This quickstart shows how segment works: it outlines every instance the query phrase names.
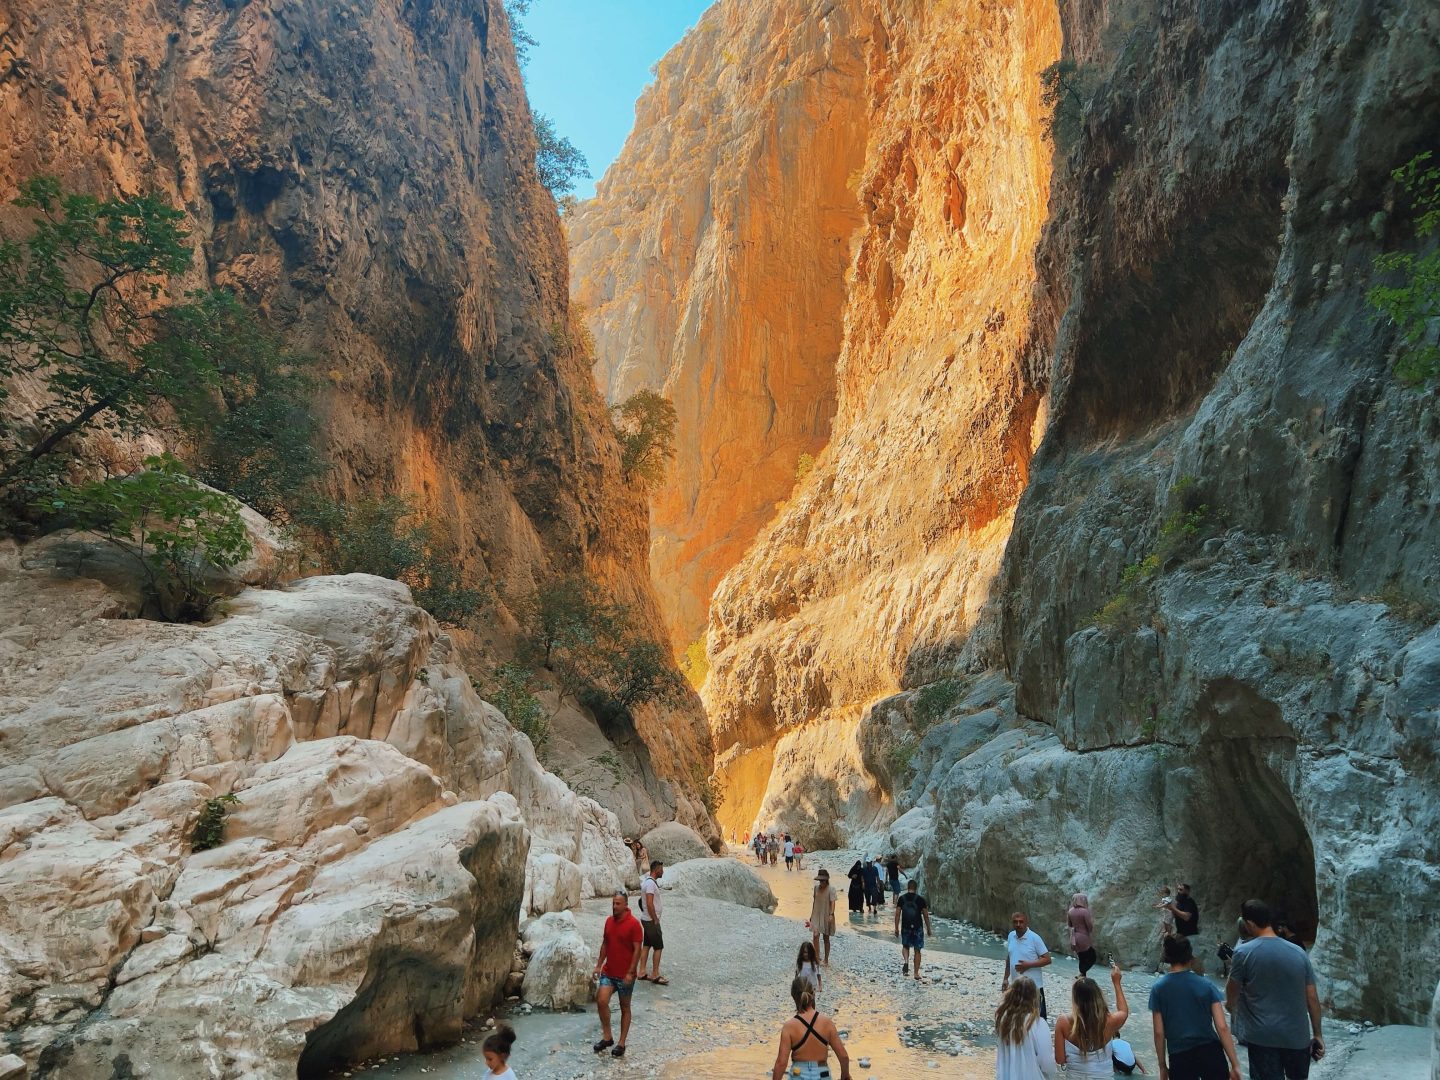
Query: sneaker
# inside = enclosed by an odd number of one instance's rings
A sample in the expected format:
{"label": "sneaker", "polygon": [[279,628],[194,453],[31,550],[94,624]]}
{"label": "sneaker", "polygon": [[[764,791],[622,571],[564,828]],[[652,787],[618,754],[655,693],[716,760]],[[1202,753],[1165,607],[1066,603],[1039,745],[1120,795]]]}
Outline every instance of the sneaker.
{"label": "sneaker", "polygon": [[596,1054],[603,1053],[604,1050],[614,1045],[613,1039],[603,1039],[594,1044],[593,1049]]}
{"label": "sneaker", "polygon": [[624,1044],[615,1045],[611,1051],[611,1055],[616,1058],[624,1057],[626,1048]]}

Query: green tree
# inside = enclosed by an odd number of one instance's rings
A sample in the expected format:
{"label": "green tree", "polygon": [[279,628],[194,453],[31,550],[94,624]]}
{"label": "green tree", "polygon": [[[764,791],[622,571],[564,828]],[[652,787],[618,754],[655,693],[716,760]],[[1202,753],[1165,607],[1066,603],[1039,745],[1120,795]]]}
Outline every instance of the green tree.
{"label": "green tree", "polygon": [[559,136],[552,121],[544,115],[536,113],[534,117],[534,126],[537,143],[536,168],[541,183],[558,199],[573,192],[578,179],[590,177],[589,165],[584,156],[567,137]]}
{"label": "green tree", "polygon": [[519,65],[524,65],[529,61],[531,50],[540,44],[528,31],[521,20],[529,13],[533,0],[505,0],[504,6],[510,24],[512,40]]}
{"label": "green tree", "polygon": [[1091,69],[1077,65],[1073,59],[1064,59],[1051,64],[1040,73],[1042,104],[1049,111],[1048,130],[1054,144],[1059,149],[1067,153],[1078,141],[1082,130],[1086,103],[1093,77]]}
{"label": "green tree", "polygon": [[[0,494],[11,528],[47,504],[74,452],[73,437],[95,430],[130,436],[173,420],[212,450],[221,449],[220,431],[242,438],[246,426],[258,428],[257,437],[225,452],[243,483],[274,475],[276,457],[285,455],[288,472],[315,470],[317,457],[301,447],[314,429],[297,414],[298,383],[287,375],[293,365],[231,296],[222,292],[194,291],[175,301],[169,288],[193,261],[181,212],[156,193],[104,199],[64,192],[54,177],[25,180],[15,206],[33,212],[24,238],[0,241],[0,403],[15,376],[38,379],[44,387],[40,405],[28,419],[0,421]],[[264,433],[276,431],[276,424],[253,415],[258,406],[275,407],[264,391],[291,402],[284,447],[260,451]],[[249,413],[227,427],[227,404]],[[225,480],[230,469],[215,468],[209,478]],[[262,497],[277,481],[258,483]]]}
{"label": "green tree", "polygon": [[550,733],[550,722],[544,706],[535,694],[533,672],[518,663],[506,663],[499,666],[485,685],[475,687],[481,697],[501,711],[512,726],[528,736],[538,754],[547,743]]}
{"label": "green tree", "polygon": [[621,447],[623,471],[627,479],[638,479],[645,487],[657,483],[663,478],[668,464],[676,455],[674,443],[677,414],[670,400],[649,388],[639,391],[619,405],[612,406],[616,435]]}
{"label": "green tree", "polygon": [[[1374,286],[1368,294],[1369,302],[1393,322],[1401,334],[1401,347],[1395,369],[1396,375],[1404,382],[1417,386],[1440,376],[1440,346],[1435,343],[1433,327],[1440,314],[1440,250],[1432,242],[1423,254],[1412,252],[1387,252],[1374,260],[1377,271],[1393,275],[1393,283]],[[1392,173],[1414,208],[1414,237],[1424,242],[1440,231],[1440,165],[1431,164],[1434,154],[1425,151]]]}
{"label": "green tree", "polygon": [[433,521],[419,514],[411,503],[397,496],[346,503],[316,502],[302,508],[297,514],[302,531],[328,573],[368,573],[401,581],[410,586],[415,602],[444,624],[473,627],[488,605],[488,594],[467,584],[461,557],[453,537]]}
{"label": "green tree", "polygon": [[680,669],[693,688],[697,690],[702,686],[710,671],[704,638],[689,644],[678,661]]}
{"label": "green tree", "polygon": [[216,597],[210,586],[214,571],[231,568],[249,555],[252,548],[237,500],[205,487],[186,474],[179,460],[169,455],[146,458],[143,471],[63,489],[49,502],[51,511],[66,523],[99,536],[135,560],[144,573],[146,606],[170,622],[204,618]]}

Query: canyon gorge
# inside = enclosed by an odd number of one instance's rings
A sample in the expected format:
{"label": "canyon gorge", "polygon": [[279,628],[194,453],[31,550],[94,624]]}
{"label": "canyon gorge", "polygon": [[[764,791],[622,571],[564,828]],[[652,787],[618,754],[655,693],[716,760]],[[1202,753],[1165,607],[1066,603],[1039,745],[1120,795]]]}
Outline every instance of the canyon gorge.
{"label": "canyon gorge", "polygon": [[1413,4],[825,3],[718,3],[657,69],[628,144],[588,202],[568,218],[575,295],[594,328],[598,380],[614,400],[644,386],[673,396],[679,417],[678,463],[653,501],[651,561],[677,648],[705,628],[707,706],[727,832],[780,824],[819,845],[892,845],[921,870],[936,910],[1000,927],[1017,905],[1051,928],[1077,888],[1106,910],[1107,941],[1137,961],[1154,931],[1145,898],[1172,876],[1191,881],[1220,926],[1248,894],[1268,895],[1309,939],[1332,1007],[1414,1024],[1427,1016],[1438,941],[1426,911],[1437,884],[1440,523],[1435,392],[1395,378],[1396,335],[1367,300],[1378,253],[1416,245],[1404,194],[1390,175],[1440,136],[1440,17]]}
{"label": "canyon gorge", "polygon": [[[718,0],[655,68],[624,147],[590,198],[562,209],[537,176],[534,126],[503,0],[20,0],[0,7],[0,242],[24,234],[35,214],[11,201],[39,173],[96,197],[158,192],[181,211],[195,259],[171,289],[228,288],[314,366],[325,494],[341,505],[400,495],[454,539],[459,570],[489,597],[482,619],[442,626],[399,581],[303,566],[283,521],[244,516],[251,556],[225,574],[206,619],[165,623],[142,605],[135,567],[93,534],[29,528],[0,541],[0,1050],[42,1077],[312,1076],[377,1055],[450,1042],[512,989],[519,956],[549,934],[574,937],[567,910],[637,881],[623,836],[647,834],[692,856],[758,828],[788,828],[810,846],[897,850],[940,913],[995,930],[1020,906],[1050,938],[1073,891],[1089,892],[1108,948],[1130,965],[1153,964],[1156,887],[1188,880],[1217,938],[1250,895],[1275,902],[1311,948],[1327,1011],[1388,1024],[1426,1024],[1436,997],[1440,876],[1440,408],[1436,382],[1396,377],[1405,342],[1370,300],[1384,252],[1433,253],[1397,168],[1440,145],[1440,12],[1412,0]],[[547,589],[580,580],[668,660],[687,655],[695,690],[614,708],[569,690],[533,627]],[[674,460],[650,488],[627,473],[610,405],[655,389],[675,406]],[[73,439],[76,470],[98,477],[190,443],[162,408],[138,431]],[[498,664],[532,664],[550,735],[539,747],[484,696]],[[40,424],[45,394],[23,371],[0,398],[6,429]],[[224,842],[193,843],[205,815],[219,813]]]}

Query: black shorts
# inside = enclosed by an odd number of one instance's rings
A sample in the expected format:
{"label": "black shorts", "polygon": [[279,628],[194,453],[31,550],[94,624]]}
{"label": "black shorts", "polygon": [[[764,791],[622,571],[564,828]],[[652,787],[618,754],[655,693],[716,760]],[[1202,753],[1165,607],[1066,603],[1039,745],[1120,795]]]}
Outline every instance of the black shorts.
{"label": "black shorts", "polygon": [[1229,1070],[1227,1059],[1220,1042],[1214,1041],[1177,1053],[1170,1053],[1168,1065],[1172,1080],[1228,1080]]}
{"label": "black shorts", "polygon": [[1250,1077],[1254,1080],[1304,1080],[1308,1079],[1312,1057],[1309,1046],[1298,1049],[1269,1047],[1247,1044]]}
{"label": "black shorts", "polygon": [[661,926],[657,920],[642,920],[643,936],[643,946],[659,951],[663,950],[664,946]]}

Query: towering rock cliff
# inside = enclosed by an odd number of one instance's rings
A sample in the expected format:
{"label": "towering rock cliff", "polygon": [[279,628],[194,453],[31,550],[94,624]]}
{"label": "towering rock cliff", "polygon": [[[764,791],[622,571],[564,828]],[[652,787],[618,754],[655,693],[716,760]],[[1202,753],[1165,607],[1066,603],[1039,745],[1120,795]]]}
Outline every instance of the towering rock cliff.
{"label": "towering rock cliff", "polygon": [[651,564],[672,639],[678,649],[703,635],[712,590],[795,486],[798,464],[824,447],[836,404],[835,372],[851,238],[862,216],[856,193],[870,115],[865,75],[885,49],[883,29],[863,4],[744,4],[727,0],[714,6],[657,68],[657,78],[637,103],[635,132],[590,199],[567,218],[573,269],[572,293],[587,313],[596,343],[596,377],[612,402],[643,388],[660,389],[676,403],[678,456],[652,502]]}
{"label": "towering rock cliff", "polygon": [[[936,909],[1000,925],[1018,904],[1049,928],[1073,890],[1089,891],[1116,952],[1138,960],[1153,946],[1153,889],[1176,876],[1195,885],[1209,927],[1225,927],[1246,896],[1266,895],[1309,937],[1330,1004],[1380,1019],[1419,1021],[1430,980],[1420,961],[1440,945],[1422,907],[1440,883],[1436,809],[1440,642],[1433,599],[1440,570],[1435,398],[1392,377],[1393,337],[1365,300],[1377,252],[1414,243],[1410,210],[1388,173],[1440,139],[1440,17],[1416,4],[1103,4],[850,3],[823,5],[868,30],[866,146],[855,192],[864,218],[852,241],[830,439],[814,470],[715,590],[710,609],[707,702],[727,795],[726,826],[780,823],[817,842],[883,831],[923,868]],[[1039,73],[1062,55],[1053,159]],[[770,72],[768,45],[741,37],[748,72]],[[742,283],[767,279],[763,256],[726,265]],[[669,112],[633,137],[635,147],[663,143]],[[619,345],[646,351],[639,319]],[[598,264],[588,280],[622,280],[618,267]],[[624,203],[618,176],[603,201]],[[820,235],[810,261],[829,257]]]}
{"label": "towering rock cliff", "polygon": [[[323,424],[336,495],[403,493],[454,528],[470,571],[494,581],[501,597],[497,637],[504,639],[511,612],[551,574],[585,572],[638,612],[652,634],[662,630],[647,573],[644,500],[622,482],[607,413],[582,356],[569,345],[566,253],[553,201],[535,178],[532,124],[500,0],[294,4],[283,0],[21,3],[0,10],[0,199],[33,172],[56,172],[72,187],[96,192],[160,190],[185,209],[200,252],[192,283],[227,286],[262,310],[293,346],[317,355],[326,378]],[[708,738],[696,703],[670,714],[641,710],[640,740],[618,731],[636,773],[648,777],[639,812],[645,821],[705,814],[686,794],[695,768],[709,763]],[[680,779],[674,791],[654,774]]]}

